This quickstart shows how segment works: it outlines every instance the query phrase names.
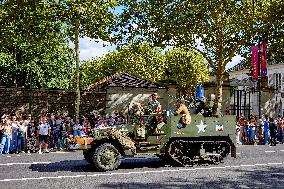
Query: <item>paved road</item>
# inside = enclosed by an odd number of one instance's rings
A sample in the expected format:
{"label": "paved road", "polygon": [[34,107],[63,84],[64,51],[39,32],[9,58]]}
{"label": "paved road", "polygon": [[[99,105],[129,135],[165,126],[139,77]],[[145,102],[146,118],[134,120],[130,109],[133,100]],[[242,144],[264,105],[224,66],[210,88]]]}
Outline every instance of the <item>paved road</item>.
{"label": "paved road", "polygon": [[119,188],[197,188],[284,188],[284,145],[277,145],[276,147],[260,146],[238,146],[237,159],[229,158],[223,163],[218,165],[196,166],[187,168],[183,167],[168,167],[162,164],[160,160],[154,157],[142,158],[125,159],[118,170],[111,172],[102,173],[94,171],[83,158],[81,151],[66,153],[35,154],[5,155],[0,156],[0,189],[19,188],[35,189],[54,188],[85,188],[89,189],[94,188],[106,188],[106,189]]}

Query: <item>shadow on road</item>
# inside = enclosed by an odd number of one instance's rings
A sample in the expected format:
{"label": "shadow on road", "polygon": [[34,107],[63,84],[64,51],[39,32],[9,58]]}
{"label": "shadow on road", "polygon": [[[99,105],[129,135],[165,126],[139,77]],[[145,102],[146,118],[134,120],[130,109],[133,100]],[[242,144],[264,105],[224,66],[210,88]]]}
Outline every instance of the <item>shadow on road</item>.
{"label": "shadow on road", "polygon": [[151,188],[161,188],[165,189],[178,188],[182,189],[199,188],[251,188],[265,189],[270,188],[279,188],[283,189],[284,183],[284,172],[283,168],[267,167],[266,169],[262,168],[262,170],[234,170],[242,175],[233,179],[221,177],[217,175],[210,177],[209,176],[210,180],[205,178],[197,178],[193,177],[192,180],[190,177],[186,179],[184,178],[180,178],[167,176],[163,176],[163,181],[151,183],[152,182],[139,183],[141,182],[115,182],[115,181],[111,183],[101,184],[100,187],[105,188],[135,188],[139,189],[144,188],[150,189]]}
{"label": "shadow on road", "polygon": [[[61,161],[48,164],[32,164],[29,168],[33,170],[31,171],[44,172],[56,172],[60,171],[79,172],[92,172],[96,171],[92,168],[92,165],[91,165],[84,160],[63,160],[65,161]],[[166,165],[158,158],[132,158],[128,159],[124,159],[118,169],[123,169],[146,168],[156,168],[163,167]]]}

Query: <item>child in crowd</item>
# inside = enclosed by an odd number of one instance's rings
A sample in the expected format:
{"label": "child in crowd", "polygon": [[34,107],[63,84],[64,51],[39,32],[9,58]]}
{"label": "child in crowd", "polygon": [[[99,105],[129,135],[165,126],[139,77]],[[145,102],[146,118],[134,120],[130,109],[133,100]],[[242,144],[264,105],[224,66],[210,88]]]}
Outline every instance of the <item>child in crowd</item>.
{"label": "child in crowd", "polygon": [[82,133],[82,126],[80,125],[80,121],[78,118],[75,122],[75,124],[73,126],[73,133],[74,137],[78,137],[79,136],[80,137]]}
{"label": "child in crowd", "polygon": [[0,142],[0,154],[7,154],[9,153],[10,145],[10,139],[12,134],[11,121],[8,119],[4,119],[6,120],[2,120],[4,121],[0,123],[0,131],[2,136]]}

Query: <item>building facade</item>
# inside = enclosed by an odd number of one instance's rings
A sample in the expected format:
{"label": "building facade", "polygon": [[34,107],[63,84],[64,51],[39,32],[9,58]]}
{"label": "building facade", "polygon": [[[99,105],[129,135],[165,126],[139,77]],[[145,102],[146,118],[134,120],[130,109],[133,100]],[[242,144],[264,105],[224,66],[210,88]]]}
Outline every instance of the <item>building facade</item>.
{"label": "building facade", "polygon": [[87,89],[88,91],[99,92],[106,92],[106,101],[105,114],[111,114],[115,112],[121,112],[127,114],[129,107],[137,103],[147,106],[148,103],[151,98],[151,94],[156,93],[158,94],[158,100],[161,104],[164,110],[168,108],[174,109],[176,100],[176,85],[166,85],[159,83],[153,83],[142,78],[138,77],[131,73],[124,72],[122,73],[116,74],[94,84],[89,86]]}
{"label": "building facade", "polygon": [[[230,104],[232,108],[236,104],[236,100],[241,100],[241,103],[250,102],[250,104],[246,104],[243,106],[248,106],[250,109],[252,114],[259,115],[259,105],[260,107],[261,115],[266,114],[271,116],[275,116],[279,115],[283,116],[284,108],[283,104],[284,96],[284,64],[271,63],[267,65],[267,77],[263,78],[262,79],[261,83],[260,96],[259,93],[258,85],[257,81],[252,81],[251,76],[251,72],[249,68],[244,64],[241,63],[228,70],[229,74],[230,84],[236,90],[242,92],[236,98],[236,95],[231,97]],[[245,98],[243,94],[248,94]],[[243,113],[241,110],[239,113]]]}

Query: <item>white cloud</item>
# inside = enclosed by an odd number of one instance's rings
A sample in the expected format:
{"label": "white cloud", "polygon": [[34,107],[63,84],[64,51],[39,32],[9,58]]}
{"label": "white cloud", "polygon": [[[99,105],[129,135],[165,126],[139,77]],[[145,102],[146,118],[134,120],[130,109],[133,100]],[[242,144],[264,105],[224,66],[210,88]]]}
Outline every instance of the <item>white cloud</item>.
{"label": "white cloud", "polygon": [[[80,60],[82,61],[91,59],[95,57],[101,57],[108,53],[109,52],[115,50],[116,46],[114,45],[110,45],[110,43],[109,42],[105,42],[101,40],[98,40],[96,41],[90,38],[86,37],[79,39],[80,55]],[[226,69],[228,69],[239,63],[243,58],[239,55],[235,55],[237,56],[233,57],[232,61],[226,65]],[[201,43],[201,39],[200,38],[196,38],[197,48],[202,51],[204,48]],[[164,54],[164,52],[173,48],[172,46],[167,46],[163,51]],[[74,44],[71,42],[70,41],[70,45],[73,49],[74,48]]]}
{"label": "white cloud", "polygon": [[232,61],[226,65],[226,69],[232,68],[234,66],[239,63],[240,63],[240,61],[244,58],[239,55],[235,55],[237,56],[233,57]]}
{"label": "white cloud", "polygon": [[[105,42],[101,40],[97,40],[97,41],[87,37],[85,37],[79,39],[79,44],[80,54],[79,54],[81,62],[82,61],[91,59],[95,57],[101,57],[108,53],[109,52],[115,50],[116,47],[114,45],[110,45],[110,43],[109,42]],[[74,44],[71,42],[70,41],[70,45],[73,49],[74,48]]]}

